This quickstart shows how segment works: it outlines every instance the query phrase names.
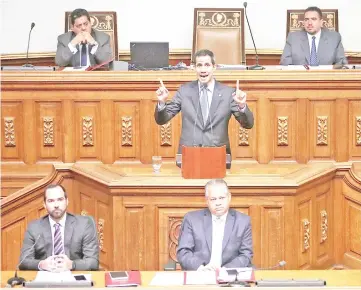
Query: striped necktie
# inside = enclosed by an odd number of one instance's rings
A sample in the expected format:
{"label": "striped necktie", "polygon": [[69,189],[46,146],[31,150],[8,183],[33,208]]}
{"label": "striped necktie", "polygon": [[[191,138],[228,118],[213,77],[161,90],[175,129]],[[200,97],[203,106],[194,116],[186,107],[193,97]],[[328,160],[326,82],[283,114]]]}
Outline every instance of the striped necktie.
{"label": "striped necktie", "polygon": [[312,42],[310,58],[310,65],[312,66],[316,66],[318,65],[318,61],[316,49],[315,38],[317,37],[313,36],[312,37]]}
{"label": "striped necktie", "polygon": [[55,231],[54,232],[54,255],[56,255],[63,254],[64,252],[62,237],[60,226],[62,226],[58,223],[54,224]]}

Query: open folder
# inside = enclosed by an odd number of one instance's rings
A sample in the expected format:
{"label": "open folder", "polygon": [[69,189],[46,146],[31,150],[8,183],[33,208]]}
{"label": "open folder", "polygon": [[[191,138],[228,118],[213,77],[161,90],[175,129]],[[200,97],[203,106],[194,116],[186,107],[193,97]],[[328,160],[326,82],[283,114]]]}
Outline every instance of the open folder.
{"label": "open folder", "polygon": [[112,57],[112,58],[104,62],[93,66],[90,66],[84,70],[88,71],[92,71],[99,68],[104,66],[108,64],[114,60],[114,57]]}

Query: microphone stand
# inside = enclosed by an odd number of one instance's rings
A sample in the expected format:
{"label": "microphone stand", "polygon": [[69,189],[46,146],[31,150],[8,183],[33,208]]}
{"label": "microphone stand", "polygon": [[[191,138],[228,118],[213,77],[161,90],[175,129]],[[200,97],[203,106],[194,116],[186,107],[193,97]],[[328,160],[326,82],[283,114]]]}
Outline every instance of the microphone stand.
{"label": "microphone stand", "polygon": [[18,277],[17,271],[16,269],[14,277],[8,279],[7,284],[11,286],[12,287],[16,285],[22,285],[26,280],[24,278],[20,277]]}
{"label": "microphone stand", "polygon": [[248,67],[248,70],[264,70],[265,68],[263,66],[259,65],[259,59],[258,54],[255,43],[251,28],[249,22],[247,14],[247,2],[245,2],[243,3],[245,10],[245,14],[247,22],[251,36],[255,51],[256,55],[255,56],[256,60],[256,64],[252,66]]}
{"label": "microphone stand", "polygon": [[34,21],[31,25],[31,28],[29,32],[28,41],[27,51],[26,58],[26,64],[22,65],[22,67],[34,67],[33,65],[28,63],[29,57],[29,51],[30,39],[31,33],[35,25]]}

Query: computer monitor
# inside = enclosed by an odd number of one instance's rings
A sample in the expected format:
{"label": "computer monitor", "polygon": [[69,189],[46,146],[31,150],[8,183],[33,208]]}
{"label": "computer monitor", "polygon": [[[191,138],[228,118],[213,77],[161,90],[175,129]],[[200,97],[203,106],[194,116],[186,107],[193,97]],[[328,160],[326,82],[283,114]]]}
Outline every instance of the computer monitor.
{"label": "computer monitor", "polygon": [[168,67],[169,65],[169,42],[130,42],[131,63],[137,68],[156,69]]}

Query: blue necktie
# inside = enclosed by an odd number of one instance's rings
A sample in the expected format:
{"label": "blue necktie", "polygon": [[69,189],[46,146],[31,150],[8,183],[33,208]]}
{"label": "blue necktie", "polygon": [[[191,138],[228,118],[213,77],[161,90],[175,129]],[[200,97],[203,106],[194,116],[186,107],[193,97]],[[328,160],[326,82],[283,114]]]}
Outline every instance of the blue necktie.
{"label": "blue necktie", "polygon": [[54,234],[54,245],[53,243],[54,251],[54,255],[64,254],[64,250],[63,245],[61,232],[60,225],[61,224],[57,223],[55,224],[54,225],[55,229]]}
{"label": "blue necktie", "polygon": [[316,49],[315,38],[317,37],[313,36],[312,37],[312,42],[310,58],[310,65],[313,66],[317,66],[318,64],[317,54]]}
{"label": "blue necktie", "polygon": [[87,51],[86,44],[82,44],[81,53],[81,66],[87,66]]}

